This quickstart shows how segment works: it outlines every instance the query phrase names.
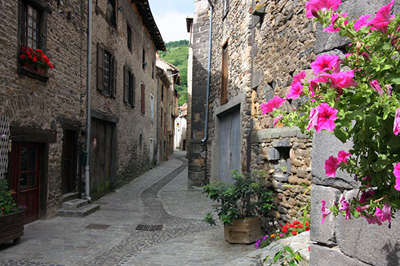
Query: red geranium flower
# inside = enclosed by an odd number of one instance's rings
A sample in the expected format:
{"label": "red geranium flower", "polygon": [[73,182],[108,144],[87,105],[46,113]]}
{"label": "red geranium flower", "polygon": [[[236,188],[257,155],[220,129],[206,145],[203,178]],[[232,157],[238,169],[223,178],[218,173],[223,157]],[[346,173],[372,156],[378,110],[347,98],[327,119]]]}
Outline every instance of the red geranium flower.
{"label": "red geranium flower", "polygon": [[21,54],[20,57],[21,60],[23,60],[27,57],[23,54]]}
{"label": "red geranium flower", "polygon": [[307,227],[306,226],[305,231],[310,231],[310,227]]}
{"label": "red geranium flower", "polygon": [[295,236],[299,233],[298,232],[294,230],[290,233]]}
{"label": "red geranium flower", "polygon": [[296,220],[292,223],[295,225],[300,224],[300,222]]}
{"label": "red geranium flower", "polygon": [[288,229],[286,225],[285,224],[282,228],[282,232],[285,233],[287,233]]}

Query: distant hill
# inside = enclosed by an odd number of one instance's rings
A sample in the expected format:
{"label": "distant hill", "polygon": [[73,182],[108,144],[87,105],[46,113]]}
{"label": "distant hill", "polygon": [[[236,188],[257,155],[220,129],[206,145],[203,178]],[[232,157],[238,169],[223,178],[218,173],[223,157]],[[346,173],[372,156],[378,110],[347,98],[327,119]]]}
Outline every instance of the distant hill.
{"label": "distant hill", "polygon": [[181,85],[177,85],[176,88],[180,96],[178,101],[180,106],[187,102],[187,63],[188,57],[189,41],[185,40],[181,40],[179,41],[175,41],[166,43],[166,51],[160,51],[160,57],[165,61],[174,65],[179,69],[181,78]]}

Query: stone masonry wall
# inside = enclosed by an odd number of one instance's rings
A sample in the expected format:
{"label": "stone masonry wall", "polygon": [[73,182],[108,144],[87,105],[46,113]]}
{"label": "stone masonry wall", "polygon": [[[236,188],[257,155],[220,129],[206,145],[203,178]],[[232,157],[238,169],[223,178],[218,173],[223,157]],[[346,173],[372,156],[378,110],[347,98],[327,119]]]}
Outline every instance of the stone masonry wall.
{"label": "stone masonry wall", "polygon": [[[152,77],[152,68],[155,63],[156,49],[148,31],[143,24],[142,19],[135,5],[127,0],[119,0],[117,5],[123,9],[117,9],[117,28],[112,27],[105,19],[107,0],[93,1],[93,21],[92,56],[93,60],[92,75],[92,110],[119,118],[116,128],[117,136],[117,161],[116,165],[117,183],[121,179],[131,178],[139,175],[151,166],[149,158],[150,139],[153,139],[153,147],[155,147],[156,128],[156,109],[152,118],[151,114],[150,94],[157,100],[157,90],[156,71],[154,65],[154,77]],[[101,95],[96,88],[96,60],[97,46],[99,42],[114,55],[117,61],[117,86],[115,99]],[[135,77],[135,95],[134,108],[123,102],[123,65],[129,66]],[[132,53],[127,47],[127,23],[132,29]],[[141,84],[145,84],[145,115],[141,111]],[[143,48],[145,51],[147,64],[144,70],[142,67],[142,58]],[[140,136],[142,136],[142,147],[139,146]]]}
{"label": "stone masonry wall", "polygon": [[46,53],[54,64],[55,68],[48,71],[49,77],[47,83],[18,74],[18,56],[19,52],[18,33],[18,1],[12,1],[0,0],[0,80],[0,115],[6,115],[10,120],[11,126],[27,127],[49,132],[56,135],[56,142],[48,144],[48,174],[47,187],[46,204],[47,216],[52,216],[60,202],[62,193],[61,178],[62,161],[63,123],[66,119],[84,127],[85,119],[84,105],[86,88],[86,29],[87,14],[85,1],[73,0],[63,3],[57,4],[57,1],[48,1],[51,11],[47,19],[47,49]]}
{"label": "stone masonry wall", "polygon": [[[343,144],[333,136],[326,133],[314,135],[312,157],[312,168],[313,182],[311,208],[311,239],[314,243],[311,247],[310,265],[332,265],[332,261],[337,265],[400,265],[400,238],[397,233],[400,228],[399,218],[392,220],[391,229],[385,226],[369,225],[363,218],[347,221],[340,214],[336,219],[331,215],[327,217],[324,224],[320,225],[321,215],[321,200],[325,200],[328,206],[337,201],[344,195],[348,198],[356,195],[358,185],[351,176],[346,173],[339,171],[336,178],[325,177],[324,163],[327,158],[341,150],[347,150],[351,149],[351,143]],[[316,43],[314,49],[315,54],[326,53],[333,53],[343,56],[341,47],[347,43],[337,35],[323,33],[319,27],[316,33]],[[391,2],[387,0],[381,1],[371,1],[352,0],[345,1],[341,9],[349,13],[349,17],[356,18],[368,13],[373,14],[382,6]],[[400,12],[400,5],[396,0],[394,13]]]}

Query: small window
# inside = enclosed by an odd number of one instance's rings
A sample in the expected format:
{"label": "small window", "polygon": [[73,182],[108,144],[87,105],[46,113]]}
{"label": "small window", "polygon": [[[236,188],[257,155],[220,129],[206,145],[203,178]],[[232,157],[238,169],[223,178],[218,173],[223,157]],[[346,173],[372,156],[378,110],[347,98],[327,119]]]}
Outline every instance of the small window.
{"label": "small window", "polygon": [[34,49],[42,48],[40,43],[41,33],[41,27],[40,23],[41,19],[41,14],[38,9],[28,4],[22,4],[21,38],[21,46],[28,47]]}
{"label": "small window", "polygon": [[154,79],[155,69],[155,64],[153,61],[152,66],[152,79]]}
{"label": "small window", "polygon": [[131,51],[132,53],[132,32],[131,28],[127,23],[127,46],[130,52]]}
{"label": "small window", "polygon": [[145,50],[143,47],[142,58],[142,69],[144,70],[146,66],[147,62],[146,64],[146,59]]}
{"label": "small window", "polygon": [[145,114],[145,86],[142,82],[141,87],[141,110],[142,114]]}
{"label": "small window", "polygon": [[220,96],[221,94],[221,104],[224,104],[228,102],[228,66],[229,62],[228,47],[228,43],[225,43],[222,49],[222,74],[221,91]]}
{"label": "small window", "polygon": [[164,86],[162,86],[161,89],[161,101],[165,100],[164,99]]}
{"label": "small window", "polygon": [[110,92],[111,88],[112,76],[112,54],[105,50],[104,53],[104,90],[106,94],[111,95]]}
{"label": "small window", "polygon": [[132,107],[134,107],[135,101],[135,77],[131,70],[126,66],[124,66],[124,102]]}
{"label": "small window", "polygon": [[107,0],[106,18],[107,22],[113,26],[114,27],[116,27],[116,1],[114,0]]}
{"label": "small window", "polygon": [[139,139],[139,150],[141,154],[143,150],[143,139],[142,134],[140,134]]}
{"label": "small window", "polygon": [[151,111],[150,109],[151,119],[154,120],[154,106],[155,108],[154,104],[155,106],[154,97],[153,95],[150,95],[150,103]]}

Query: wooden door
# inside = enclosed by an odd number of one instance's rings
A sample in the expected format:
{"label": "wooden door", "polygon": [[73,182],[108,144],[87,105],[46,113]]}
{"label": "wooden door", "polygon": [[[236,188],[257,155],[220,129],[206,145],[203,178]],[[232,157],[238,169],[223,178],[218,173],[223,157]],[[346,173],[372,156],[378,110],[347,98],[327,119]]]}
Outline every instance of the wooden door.
{"label": "wooden door", "polygon": [[94,198],[97,198],[105,194],[109,188],[112,182],[113,151],[114,147],[113,144],[114,128],[114,124],[109,122],[97,119],[92,119],[92,134],[91,157],[90,167],[91,171],[91,193]]}
{"label": "wooden door", "polygon": [[40,161],[41,145],[37,143],[14,142],[12,147],[11,158],[11,175],[10,186],[16,199],[17,205],[20,206],[25,207],[25,218],[24,222],[28,223],[38,219],[39,217],[39,206],[40,184]]}
{"label": "wooden door", "polygon": [[63,194],[68,193],[76,191],[77,164],[77,132],[69,130],[64,130],[63,142],[62,163],[62,180]]}
{"label": "wooden door", "polygon": [[234,180],[232,178],[231,174],[233,170],[241,170],[241,164],[240,160],[241,156],[241,149],[240,126],[240,114],[239,110],[238,110],[219,117],[218,137],[219,157],[218,168],[219,166],[218,172],[220,180],[225,183],[232,184]]}

